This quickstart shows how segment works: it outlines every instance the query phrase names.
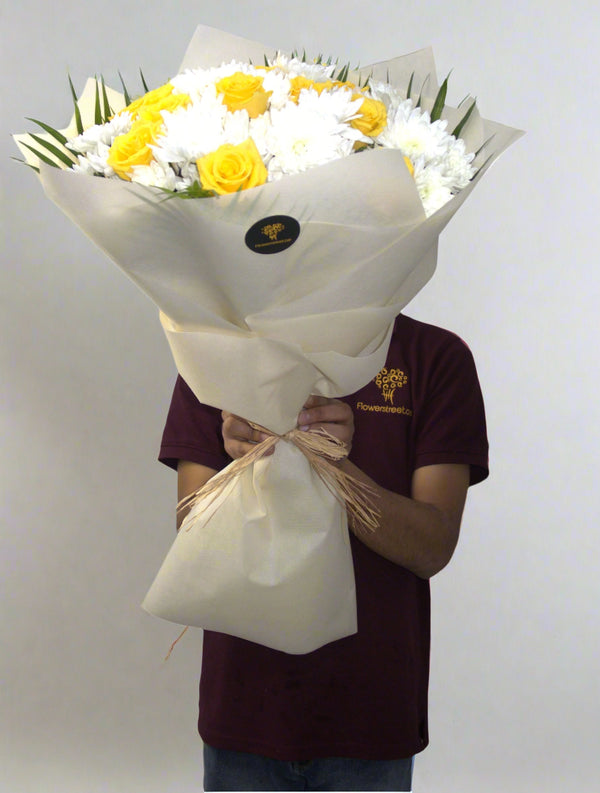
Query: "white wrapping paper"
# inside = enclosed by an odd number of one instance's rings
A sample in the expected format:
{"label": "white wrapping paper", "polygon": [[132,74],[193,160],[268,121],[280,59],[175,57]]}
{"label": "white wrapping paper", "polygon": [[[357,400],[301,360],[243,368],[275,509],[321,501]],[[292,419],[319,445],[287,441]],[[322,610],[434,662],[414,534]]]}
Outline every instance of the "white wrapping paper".
{"label": "white wrapping paper", "polygon": [[[334,398],[354,392],[371,380],[384,365],[394,318],[435,273],[438,235],[481,178],[485,167],[464,190],[428,220],[400,151],[378,148],[231,196],[192,200],[168,199],[159,191],[118,180],[85,177],[70,171],[41,166],[40,177],[47,195],[156,303],[178,370],[201,401],[225,409],[282,434],[294,428],[297,415],[310,393]],[[151,613],[175,622],[226,632],[290,653],[305,653],[356,631],[354,580],[345,513],[294,445],[281,440],[273,454],[248,469],[202,513],[201,503],[186,519],[142,605]],[[261,61],[270,48],[200,26],[183,61],[182,68],[215,65],[230,59]],[[301,225],[298,240],[283,252],[263,256],[245,246],[245,234],[255,223],[273,215],[291,216]],[[473,152],[489,137],[486,168],[521,132],[481,119],[475,112],[463,136]],[[405,85],[413,71],[423,78],[429,71],[431,92],[435,96],[435,73],[430,50],[360,70]]]}

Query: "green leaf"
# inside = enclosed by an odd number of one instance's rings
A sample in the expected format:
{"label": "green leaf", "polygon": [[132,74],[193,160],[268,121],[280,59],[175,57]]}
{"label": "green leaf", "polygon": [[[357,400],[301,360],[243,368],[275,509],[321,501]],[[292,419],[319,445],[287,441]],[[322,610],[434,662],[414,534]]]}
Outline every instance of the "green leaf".
{"label": "green leaf", "polygon": [[25,143],[20,144],[24,146],[34,153],[36,157],[37,157],[43,162],[53,167],[60,168],[60,167],[57,163],[46,156],[41,152],[37,151],[35,148]]}
{"label": "green leaf", "polygon": [[213,197],[217,194],[212,190],[207,190],[202,187],[197,179],[194,183],[182,191],[175,191],[164,188],[160,188],[162,192],[167,194],[166,200],[173,198],[189,199]]}
{"label": "green leaf", "polygon": [[433,107],[430,114],[430,118],[431,122],[437,121],[441,118],[445,103],[447,93],[449,75],[444,81],[441,86],[435,99]]}
{"label": "green leaf", "polygon": [[495,133],[488,138],[487,138],[477,151],[476,151],[474,155],[474,159],[476,159],[479,155],[491,141],[495,136]]}
{"label": "green leaf", "polygon": [[31,118],[27,117],[27,120],[31,121],[39,126],[56,139],[60,143],[64,145],[67,141],[67,139],[62,133],[46,124],[38,120]]}
{"label": "green leaf", "polygon": [[409,83],[407,89],[407,99],[411,99],[412,86],[415,74],[415,72],[413,71],[409,80]]}
{"label": "green leaf", "polygon": [[265,53],[264,56],[264,64],[267,68],[270,66],[269,61]]}
{"label": "green leaf", "polygon": [[349,69],[350,69],[349,63],[347,63],[340,71],[338,75],[337,80],[341,82],[345,82],[347,79],[349,73]]}
{"label": "green leaf", "polygon": [[80,136],[83,132],[83,126],[77,98],[70,75],[68,75],[68,78],[73,100],[74,104],[74,108],[76,127],[78,133]]}
{"label": "green leaf", "polygon": [[121,83],[123,90],[125,105],[126,106],[127,106],[131,103],[131,99],[127,89],[120,71],[118,72]]}
{"label": "green leaf", "polygon": [[103,123],[107,123],[110,119],[113,114],[112,108],[110,106],[107,94],[105,82],[103,76],[101,75],[102,98],[103,102]]}
{"label": "green leaf", "polygon": [[98,80],[96,76],[95,81],[95,124],[99,125],[103,124],[100,104],[100,94]]}
{"label": "green leaf", "polygon": [[420,108],[422,100],[423,94],[423,92],[430,78],[430,77],[429,73],[423,82],[419,96],[416,106],[418,108]]}
{"label": "green leaf", "polygon": [[474,99],[471,105],[461,120],[454,129],[451,134],[457,138],[459,137],[474,109],[476,105],[476,99]]}
{"label": "green leaf", "polygon": [[145,93],[148,93],[150,89],[149,89],[144,77],[141,67],[139,70],[142,83]]}
{"label": "green leaf", "polygon": [[475,178],[480,171],[486,167],[489,162],[493,157],[493,154],[490,154],[489,156],[484,162],[477,170],[475,174],[473,176],[471,180]]}
{"label": "green leaf", "polygon": [[32,164],[18,158],[11,156],[11,159],[19,163],[27,166],[31,168],[37,172],[38,174],[40,169]]}
{"label": "green leaf", "polygon": [[71,168],[76,161],[74,158],[64,151],[58,148],[48,141],[34,134],[31,134],[32,139],[42,146],[66,165]]}

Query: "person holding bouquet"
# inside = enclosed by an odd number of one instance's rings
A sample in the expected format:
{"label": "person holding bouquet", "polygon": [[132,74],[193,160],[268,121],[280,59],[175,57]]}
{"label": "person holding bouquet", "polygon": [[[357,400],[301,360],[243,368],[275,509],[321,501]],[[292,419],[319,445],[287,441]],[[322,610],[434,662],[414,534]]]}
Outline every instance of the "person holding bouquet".
{"label": "person holding bouquet", "polygon": [[[379,512],[379,527],[370,534],[350,525],[358,611],[358,632],[306,654],[292,655],[222,633],[205,631],[201,674],[199,732],[205,743],[205,790],[411,790],[413,757],[428,745],[427,704],[429,657],[429,579],[447,565],[456,547],[467,488],[488,476],[488,449],[483,401],[472,355],[464,342],[449,332],[401,315],[396,320],[385,368],[366,386],[342,400],[311,396],[298,417],[298,428],[309,432],[322,427],[345,444],[349,453],[340,467],[374,489],[373,500]],[[200,403],[180,376],[175,387],[160,452],[161,461],[177,469],[179,498],[192,493],[232,460],[244,456],[265,436],[244,419]]]}
{"label": "person holding bouquet", "polygon": [[179,373],[159,458],[178,471],[179,496],[190,509],[142,605],[147,612],[172,622],[204,629],[199,728],[205,747],[206,790],[410,790],[413,757],[428,744],[429,579],[448,563],[456,546],[467,488],[487,477],[487,443],[483,403],[472,355],[457,336],[400,314],[435,273],[439,235],[493,163],[522,132],[481,117],[473,98],[454,108],[446,104],[448,77],[439,85],[430,48],[353,70],[321,55],[313,60],[199,25],[174,78],[136,98],[110,89],[102,79],[89,80],[79,99],[71,83],[75,116],[63,131],[31,119],[43,132],[14,136],[27,164],[37,171],[46,194],[155,304]]}

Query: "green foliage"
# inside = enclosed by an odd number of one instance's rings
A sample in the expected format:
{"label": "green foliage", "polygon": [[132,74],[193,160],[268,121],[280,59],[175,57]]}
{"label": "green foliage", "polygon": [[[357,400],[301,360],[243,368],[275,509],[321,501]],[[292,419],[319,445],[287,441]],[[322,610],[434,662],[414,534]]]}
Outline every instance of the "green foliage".
{"label": "green foliage", "polygon": [[64,149],[60,149],[48,141],[32,133],[31,137],[36,143],[44,148],[68,167],[71,168],[76,161],[73,155],[68,154]]}
{"label": "green foliage", "polygon": [[101,76],[102,102],[103,100],[103,113],[104,123],[110,120],[113,115],[113,111],[109,103],[106,88],[105,82],[103,76]]}
{"label": "green foliage", "polygon": [[131,103],[131,99],[120,71],[118,73],[121,83],[123,91],[124,97],[125,106],[127,106]]}
{"label": "green foliage", "polygon": [[431,122],[435,122],[441,118],[445,103],[447,93],[449,74],[442,84],[436,96],[430,115]]}
{"label": "green foliage", "polygon": [[461,120],[454,129],[451,134],[456,138],[460,137],[460,135],[471,115],[476,105],[476,100],[475,98],[467,111]]}
{"label": "green foliage", "polygon": [[148,93],[150,90],[148,87],[141,68],[139,70],[142,84],[144,89],[144,93]]}
{"label": "green foliage", "polygon": [[423,93],[428,82],[430,78],[430,75],[427,75],[427,76],[423,82],[420,93],[418,99],[418,100],[415,106],[420,109],[423,96]]}
{"label": "green foliage", "polygon": [[[53,167],[57,168],[61,167],[54,161],[41,152],[37,150],[33,147],[23,142],[21,145],[25,146],[28,149],[41,161]],[[35,170],[40,170],[33,166]]]}
{"label": "green foliage", "polygon": [[83,133],[83,126],[80,112],[78,104],[78,100],[70,75],[68,75],[68,78],[74,105],[75,120],[76,124],[77,131],[79,135]]}
{"label": "green foliage", "polygon": [[27,120],[31,121],[39,126],[43,129],[64,146],[67,142],[67,138],[59,131],[46,124],[45,123],[35,119],[27,117]]}
{"label": "green foliage", "polygon": [[94,122],[97,126],[103,124],[102,115],[100,104],[100,94],[98,82],[98,78],[95,78],[95,101]]}
{"label": "green foliage", "polygon": [[335,79],[336,79],[341,82],[346,82],[349,74],[350,66],[348,62],[340,71]]}
{"label": "green foliage", "polygon": [[164,188],[160,188],[162,192],[167,193],[167,200],[171,198],[191,199],[213,197],[217,194],[212,190],[207,190],[202,187],[197,179],[192,185],[181,191],[175,191]]}

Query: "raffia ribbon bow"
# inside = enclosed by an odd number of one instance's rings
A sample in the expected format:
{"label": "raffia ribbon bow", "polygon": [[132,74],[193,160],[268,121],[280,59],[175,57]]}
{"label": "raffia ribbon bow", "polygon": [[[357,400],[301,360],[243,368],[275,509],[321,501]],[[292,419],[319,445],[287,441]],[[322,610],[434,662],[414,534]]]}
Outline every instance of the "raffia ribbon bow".
{"label": "raffia ribbon bow", "polygon": [[[333,495],[347,509],[348,517],[354,529],[370,532],[375,531],[379,524],[379,513],[372,501],[375,492],[373,488],[343,471],[336,463],[347,457],[348,451],[345,444],[322,428],[311,431],[303,431],[296,428],[280,436],[259,425],[249,422],[254,429],[268,435],[266,439],[256,444],[250,452],[236,460],[223,471],[216,474],[203,486],[193,493],[183,498],[177,505],[177,512],[190,509],[202,500],[207,499],[207,508],[230,482],[281,441],[291,442],[304,454],[312,467]],[[203,514],[199,512],[189,523],[185,530],[190,530],[196,520]]]}

